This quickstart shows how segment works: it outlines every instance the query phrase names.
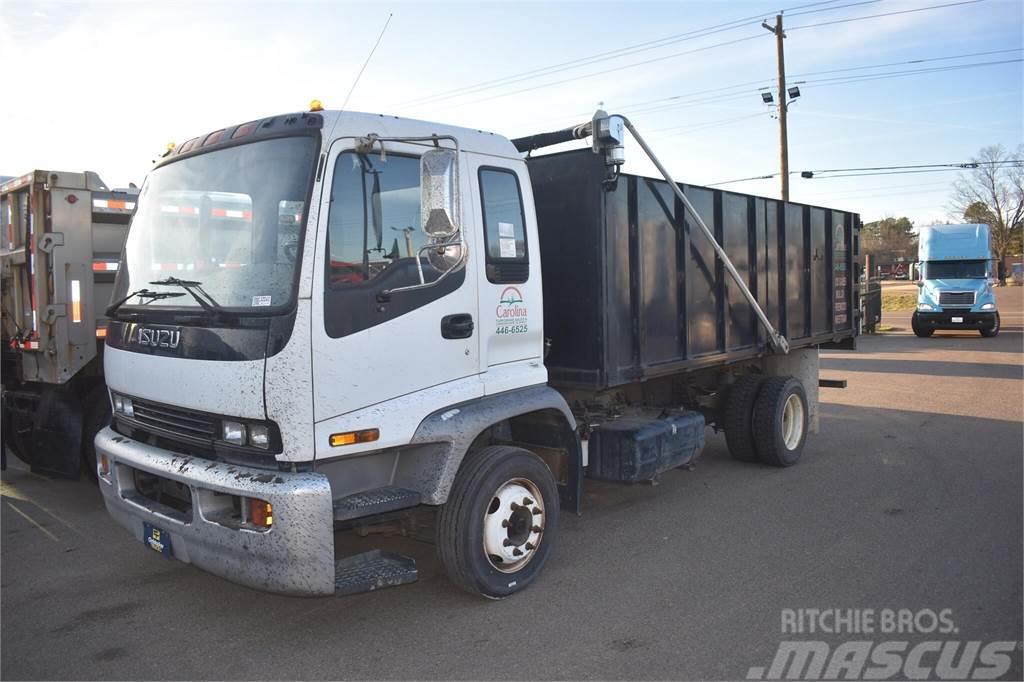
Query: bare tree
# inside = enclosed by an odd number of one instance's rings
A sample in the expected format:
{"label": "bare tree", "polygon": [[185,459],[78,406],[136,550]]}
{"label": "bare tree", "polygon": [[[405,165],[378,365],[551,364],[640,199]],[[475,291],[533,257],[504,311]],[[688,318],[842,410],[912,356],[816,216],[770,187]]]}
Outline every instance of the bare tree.
{"label": "bare tree", "polygon": [[1012,154],[1000,145],[983,147],[972,161],[978,166],[962,173],[954,183],[952,202],[953,213],[959,218],[974,220],[984,217],[991,227],[991,244],[996,257],[1001,260],[1007,255],[1016,236],[1024,227],[1024,161],[1024,145],[1019,145]]}

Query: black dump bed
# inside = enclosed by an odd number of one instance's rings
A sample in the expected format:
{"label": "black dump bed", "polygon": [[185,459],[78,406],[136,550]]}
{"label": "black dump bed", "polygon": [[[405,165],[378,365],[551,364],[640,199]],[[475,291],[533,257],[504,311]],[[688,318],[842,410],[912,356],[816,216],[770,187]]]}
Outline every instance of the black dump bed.
{"label": "black dump bed", "polygon": [[[712,246],[664,181],[623,174],[612,191],[605,191],[603,158],[586,149],[528,159],[539,225],[545,304],[545,335],[552,343],[546,363],[552,385],[599,390],[657,376],[733,362],[770,352],[767,335],[737,285],[717,260]],[[841,341],[855,335],[855,280],[852,274],[860,222],[858,214],[683,184],[683,191],[698,210],[769,317],[794,348]]]}

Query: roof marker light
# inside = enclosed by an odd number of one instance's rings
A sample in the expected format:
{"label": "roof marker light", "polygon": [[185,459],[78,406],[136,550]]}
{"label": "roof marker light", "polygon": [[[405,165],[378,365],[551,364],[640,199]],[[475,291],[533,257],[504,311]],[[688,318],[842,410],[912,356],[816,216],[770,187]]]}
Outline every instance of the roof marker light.
{"label": "roof marker light", "polygon": [[309,112],[316,112],[323,111],[323,106],[322,102],[318,99],[313,99],[310,103]]}

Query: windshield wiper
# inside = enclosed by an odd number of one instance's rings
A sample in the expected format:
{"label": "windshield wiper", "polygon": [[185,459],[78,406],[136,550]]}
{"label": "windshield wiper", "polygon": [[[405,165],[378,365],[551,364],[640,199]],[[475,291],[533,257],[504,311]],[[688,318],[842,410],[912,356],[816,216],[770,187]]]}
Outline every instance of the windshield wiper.
{"label": "windshield wiper", "polygon": [[184,280],[174,277],[168,277],[163,280],[153,281],[149,284],[160,285],[179,286],[192,296],[205,310],[215,315],[225,312],[225,309],[202,288],[201,282],[192,280]]}
{"label": "windshield wiper", "polygon": [[122,305],[132,298],[137,296],[141,298],[148,298],[154,300],[183,296],[184,294],[173,292],[161,292],[151,291],[147,289],[141,289],[131,293],[108,306],[105,312],[106,316],[112,317]]}

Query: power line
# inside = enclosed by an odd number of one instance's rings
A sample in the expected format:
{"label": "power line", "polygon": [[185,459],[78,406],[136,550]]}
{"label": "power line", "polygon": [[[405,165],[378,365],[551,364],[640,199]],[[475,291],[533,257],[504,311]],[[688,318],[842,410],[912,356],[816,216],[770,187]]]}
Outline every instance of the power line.
{"label": "power line", "polygon": [[787,28],[787,31],[799,30],[807,28],[813,28],[840,24],[871,19],[905,14],[950,7],[971,4],[976,4],[984,0],[960,0],[959,2],[955,2],[910,9],[857,17],[852,17],[836,20],[803,25]]}
{"label": "power line", "polygon": [[[686,104],[689,98],[712,93],[721,93],[723,98],[733,99],[733,95],[729,91],[764,83],[773,82],[772,77],[745,82],[656,99],[643,101],[617,108],[621,112],[646,113],[672,108],[672,106],[657,107],[636,109],[646,105],[681,101]],[[864,65],[817,71],[804,72],[790,75],[795,79],[815,75],[821,75],[895,66],[961,59],[978,56],[983,56],[1013,52],[1020,52],[1024,49],[1019,47],[992,51],[939,56],[935,57],[869,65]],[[821,83],[827,79],[818,79],[807,83]],[[706,100],[702,99],[700,101],[715,101],[718,96]],[[879,74],[864,74],[865,77]],[[744,92],[742,96],[746,97],[748,93]]]}
{"label": "power line", "polygon": [[[939,73],[974,68],[1022,62],[1024,59],[1012,59],[957,65],[950,65],[920,69],[914,69],[873,74],[860,74],[830,78],[801,81],[795,81],[800,86],[822,87],[903,77],[921,74]],[[746,91],[737,93],[724,93],[706,98],[691,100],[685,100],[677,104],[667,104],[631,111],[632,115],[647,113],[658,113],[664,111],[717,102],[733,101],[750,97],[752,93]],[[727,86],[731,89],[740,86]]]}
{"label": "power line", "polygon": [[[689,31],[631,45],[547,66],[422,97],[404,102],[401,106],[435,104],[454,97],[471,94],[535,78],[581,67],[618,57],[626,56],[712,35],[749,25],[755,25],[764,17],[762,13]],[[834,10],[857,5],[878,3],[882,0],[862,0],[857,2],[831,7],[821,8],[798,13],[801,15]],[[779,10],[783,12],[834,4],[840,0],[826,0]]]}
{"label": "power line", "polygon": [[[940,163],[850,168],[820,169],[805,171],[790,171],[791,175],[800,174],[804,177],[818,179],[823,179],[847,177],[865,177],[881,175],[971,170],[984,166],[1015,164],[1024,164],[1024,159],[1008,159],[1000,161],[975,161],[956,163]],[[772,173],[709,184],[708,187],[758,180],[771,179],[777,177],[780,173]]]}
{"label": "power line", "polygon": [[[541,89],[628,69],[724,46],[731,45],[766,36],[759,33],[733,40],[721,42],[699,48],[632,63],[612,68],[539,84],[466,102],[461,102],[460,106],[470,105]],[[794,27],[786,30],[795,30],[884,17],[978,3],[984,0],[961,0],[957,2],[948,3],[859,17],[849,17],[831,22],[823,22]],[[733,28],[738,28],[749,24],[737,23]],[[439,98],[432,101],[432,105],[444,100]],[[825,11],[831,8],[824,8],[820,11]]]}

